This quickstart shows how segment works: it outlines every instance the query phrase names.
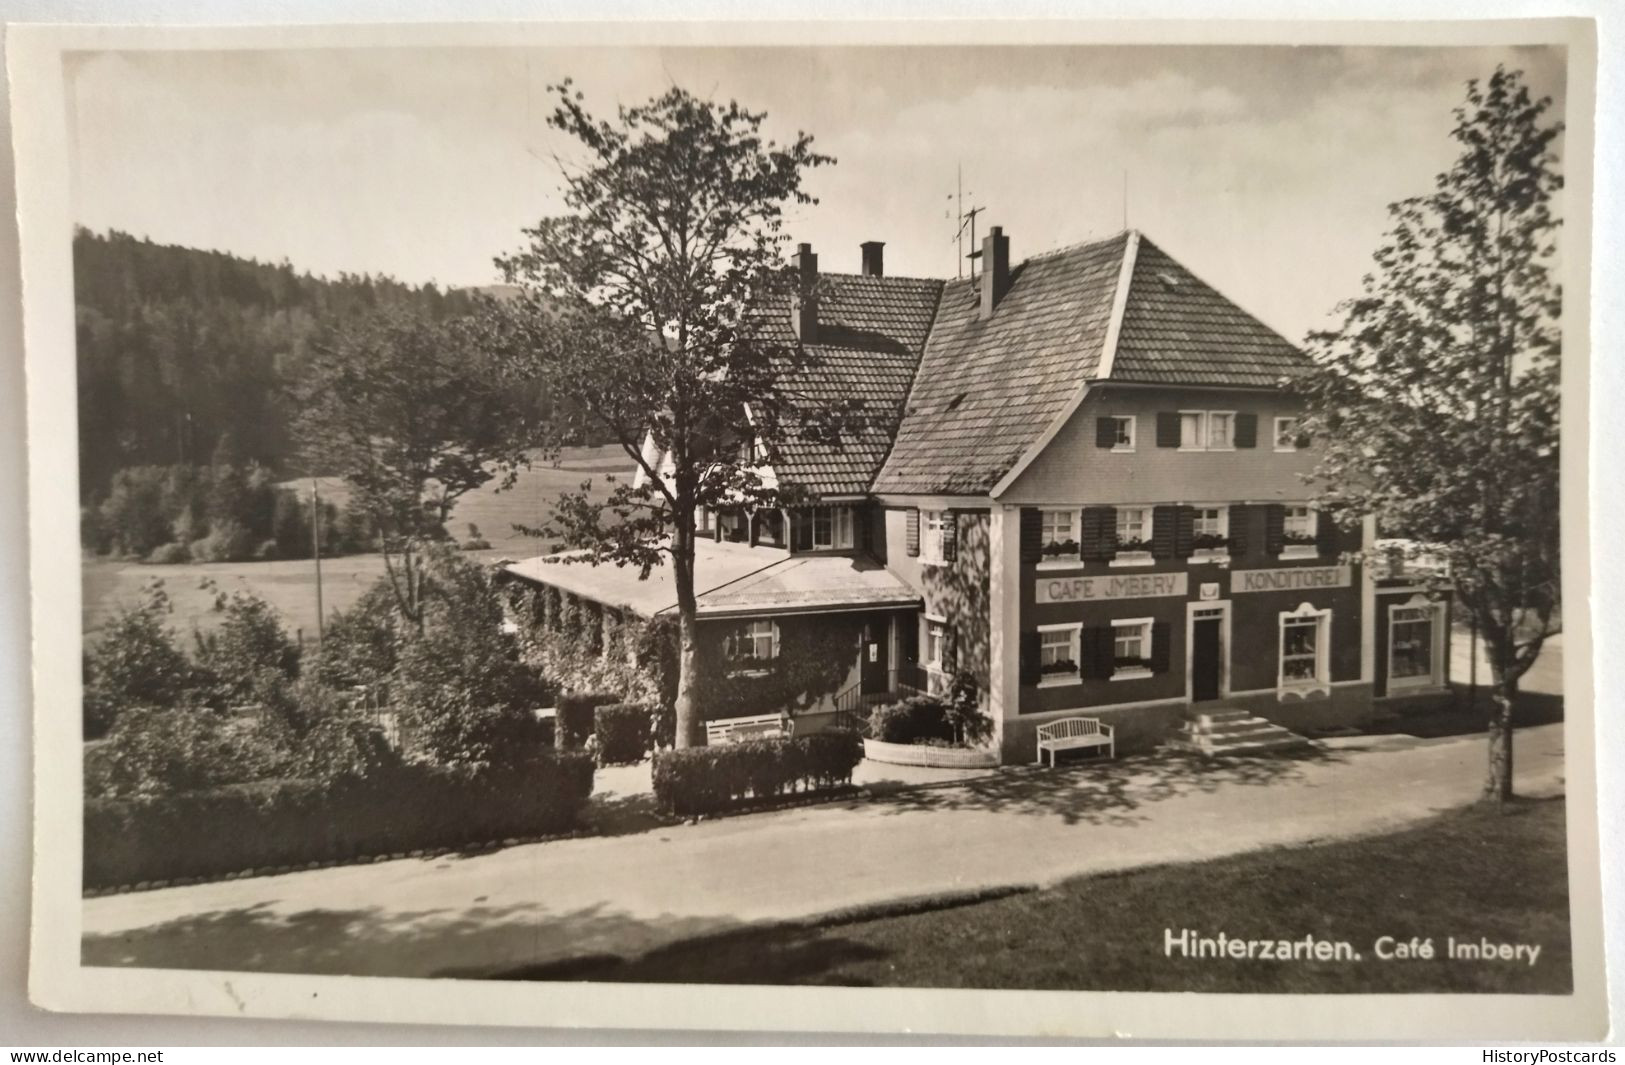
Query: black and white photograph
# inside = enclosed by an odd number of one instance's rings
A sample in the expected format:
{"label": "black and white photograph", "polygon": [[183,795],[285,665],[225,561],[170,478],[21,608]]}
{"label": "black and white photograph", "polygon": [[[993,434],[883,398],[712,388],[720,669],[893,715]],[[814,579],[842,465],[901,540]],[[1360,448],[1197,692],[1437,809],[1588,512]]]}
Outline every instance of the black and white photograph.
{"label": "black and white photograph", "polygon": [[586,1016],[640,1027],[647,1003],[669,1002],[674,1026],[892,1031],[1069,1032],[1142,1034],[1328,1032],[1375,1016],[1372,995],[1430,1004],[1390,1012],[1398,1033],[1604,1033],[1585,540],[1592,38],[1556,21],[1372,35],[1008,33],[645,27],[503,34],[62,34],[21,55],[48,94],[15,80],[28,368],[37,764],[36,1001],[53,1008],[535,1024]]}

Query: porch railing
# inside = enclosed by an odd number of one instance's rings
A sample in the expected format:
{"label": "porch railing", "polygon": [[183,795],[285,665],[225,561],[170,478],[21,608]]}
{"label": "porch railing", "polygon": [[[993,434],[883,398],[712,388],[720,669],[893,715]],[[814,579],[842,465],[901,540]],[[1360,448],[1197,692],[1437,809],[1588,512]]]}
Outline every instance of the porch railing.
{"label": "porch railing", "polygon": [[929,678],[926,670],[916,664],[910,663],[888,670],[883,691],[870,682],[871,690],[865,691],[865,684],[861,681],[840,693],[834,700],[835,723],[837,727],[855,727],[870,707],[929,691]]}

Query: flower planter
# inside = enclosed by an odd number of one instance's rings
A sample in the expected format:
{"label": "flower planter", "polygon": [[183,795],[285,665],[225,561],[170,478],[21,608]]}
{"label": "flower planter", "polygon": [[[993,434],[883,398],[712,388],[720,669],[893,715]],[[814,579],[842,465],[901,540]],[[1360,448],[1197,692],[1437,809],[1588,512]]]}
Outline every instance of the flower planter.
{"label": "flower planter", "polygon": [[865,759],[886,764],[940,768],[989,768],[998,766],[998,754],[994,750],[976,747],[941,747],[922,744],[908,744],[890,743],[872,739],[863,739]]}

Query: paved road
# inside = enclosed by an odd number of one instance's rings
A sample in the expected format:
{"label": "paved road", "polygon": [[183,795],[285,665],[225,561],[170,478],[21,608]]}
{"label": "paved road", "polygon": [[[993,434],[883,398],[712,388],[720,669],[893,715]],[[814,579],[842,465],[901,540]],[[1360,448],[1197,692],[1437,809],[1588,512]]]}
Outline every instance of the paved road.
{"label": "paved road", "polygon": [[[1269,846],[1382,831],[1476,799],[1484,770],[1485,742],[1477,737],[1429,741],[1383,737],[1341,741],[1311,756],[1212,765],[1171,756],[1047,772],[1022,770],[951,786],[621,835],[549,842],[468,858],[413,859],[88,899],[83,904],[85,964],[414,976],[490,974],[575,956],[634,952],[750,921],[796,917],[930,893],[1036,883],[1133,866],[1208,858]],[[1516,746],[1520,791],[1552,795],[1562,789],[1561,725],[1522,730]]]}

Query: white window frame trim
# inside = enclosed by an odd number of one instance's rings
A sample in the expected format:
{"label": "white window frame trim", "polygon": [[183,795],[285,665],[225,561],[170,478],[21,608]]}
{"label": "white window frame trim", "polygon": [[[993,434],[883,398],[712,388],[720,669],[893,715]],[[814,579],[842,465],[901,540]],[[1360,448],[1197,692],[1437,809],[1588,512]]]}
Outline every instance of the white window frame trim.
{"label": "white window frame trim", "polygon": [[[920,508],[919,513],[919,558],[922,565],[942,566],[948,564],[942,556],[943,531],[952,513],[946,509]],[[929,515],[936,515],[938,519],[938,527],[934,536],[929,531]]]}
{"label": "white window frame trim", "polygon": [[[1081,640],[1082,622],[1069,623],[1045,624],[1037,626],[1037,631],[1040,635],[1040,671],[1037,687],[1048,688],[1078,685],[1082,683],[1081,669]],[[1051,674],[1047,675],[1042,672],[1042,657],[1043,635],[1056,632],[1067,632],[1069,635],[1071,658],[1077,668],[1066,674]]]}
{"label": "white window frame trim", "polygon": [[[1390,602],[1386,608],[1386,675],[1385,694],[1424,692],[1442,690],[1448,686],[1441,674],[1447,664],[1448,645],[1444,638],[1447,632],[1447,605],[1442,601],[1430,600],[1419,592],[1403,602]],[[1406,609],[1427,609],[1431,615],[1431,672],[1425,676],[1396,678],[1393,668],[1394,628],[1394,612]]]}
{"label": "white window frame trim", "polygon": [[1296,437],[1285,446],[1281,446],[1281,423],[1286,422],[1297,423],[1302,420],[1300,416],[1288,415],[1277,415],[1272,417],[1272,443],[1273,451],[1277,453],[1295,453],[1301,450],[1296,443]]}
{"label": "white window frame trim", "polygon": [[[741,635],[753,648],[758,637],[751,631],[755,625],[764,623],[771,626],[771,655],[766,661],[770,663],[777,663],[779,657],[781,644],[781,630],[776,618],[747,618],[739,621],[733,633],[737,646]],[[766,676],[771,670],[771,665],[761,665],[747,666],[743,664],[746,660],[736,655],[728,658],[730,676]],[[760,663],[764,660],[752,658],[752,662]]]}
{"label": "white window frame trim", "polygon": [[1116,424],[1126,422],[1128,426],[1128,443],[1124,444],[1115,442],[1109,450],[1112,453],[1134,453],[1137,449],[1137,430],[1138,416],[1134,414],[1114,414],[1109,416]]}
{"label": "white window frame trim", "polygon": [[[1075,569],[1082,566],[1081,508],[1051,507],[1040,507],[1040,560],[1037,564],[1038,570]],[[1043,515],[1053,513],[1070,513],[1074,541],[1079,544],[1078,554],[1071,556],[1044,557],[1042,549],[1048,542],[1043,539]]]}
{"label": "white window frame trim", "polygon": [[923,628],[922,635],[921,660],[919,664],[930,674],[939,676],[944,674],[940,657],[940,650],[938,659],[925,659],[923,651],[930,645],[930,625],[935,624],[941,626],[943,631],[943,637],[939,645],[945,648],[948,632],[948,624],[945,616],[938,615],[922,612]]}
{"label": "white window frame trim", "polygon": [[[1319,509],[1308,503],[1288,503],[1283,506],[1288,509],[1300,506],[1307,511],[1310,529],[1307,535],[1311,537],[1313,542],[1306,544],[1283,543],[1277,558],[1284,560],[1315,558],[1320,556],[1319,534],[1321,517]],[[1283,535],[1286,531],[1286,519],[1283,515]]]}
{"label": "white window frame trim", "polygon": [[1136,510],[1142,512],[1141,526],[1144,534],[1141,539],[1147,546],[1136,549],[1116,549],[1107,564],[1112,567],[1137,567],[1154,565],[1155,561],[1150,545],[1154,531],[1155,508],[1149,505],[1113,506],[1114,513],[1112,530],[1114,538],[1118,537],[1121,526],[1120,516],[1124,510]]}
{"label": "white window frame trim", "polygon": [[[1239,413],[1235,410],[1180,409],[1178,413],[1181,419],[1181,441],[1177,450],[1185,452],[1215,452],[1220,453],[1236,451],[1235,439],[1236,419]],[[1210,441],[1212,418],[1216,415],[1228,416],[1230,420],[1230,442],[1226,445],[1211,445]],[[1188,415],[1195,415],[1198,419],[1197,443],[1193,445],[1185,445],[1183,428],[1184,418]]]}
{"label": "white window frame trim", "polygon": [[1116,629],[1120,627],[1138,626],[1141,628],[1142,658],[1148,661],[1153,658],[1154,626],[1156,619],[1152,617],[1119,619],[1113,618],[1109,622],[1113,635],[1114,666],[1109,681],[1144,679],[1155,675],[1150,666],[1128,667],[1120,669],[1115,665],[1115,651]]}
{"label": "white window frame trim", "polygon": [[[1305,698],[1317,694],[1329,696],[1331,691],[1330,664],[1331,629],[1333,612],[1331,608],[1318,608],[1305,601],[1292,611],[1278,611],[1277,657],[1277,697],[1283,701],[1290,697]],[[1286,621],[1302,621],[1310,618],[1316,619],[1316,672],[1313,680],[1288,682],[1284,674]]]}
{"label": "white window frame trim", "polygon": [[[838,551],[851,550],[855,545],[855,522],[852,505],[847,504],[818,504],[813,507],[810,515],[812,551]],[[829,511],[831,541],[827,544],[820,544],[817,539],[818,527],[818,513],[821,509]],[[842,512],[845,516],[843,527]]]}

